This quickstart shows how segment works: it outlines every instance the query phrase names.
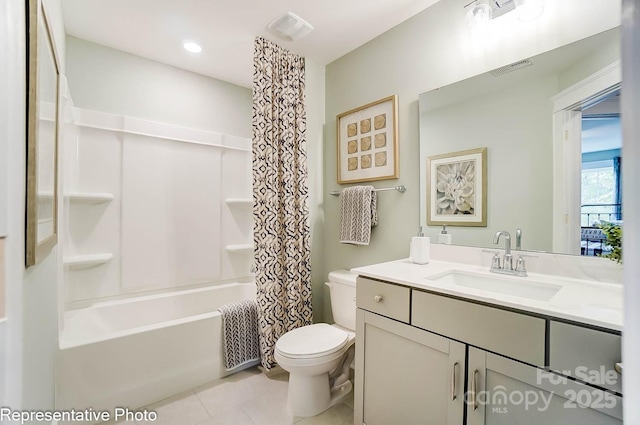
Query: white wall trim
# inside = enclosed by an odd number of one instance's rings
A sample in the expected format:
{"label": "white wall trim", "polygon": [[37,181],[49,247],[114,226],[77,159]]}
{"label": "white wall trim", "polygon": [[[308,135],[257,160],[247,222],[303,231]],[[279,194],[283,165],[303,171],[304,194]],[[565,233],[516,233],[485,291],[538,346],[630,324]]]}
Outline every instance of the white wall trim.
{"label": "white wall trim", "polygon": [[552,98],[554,105],[554,112],[558,112],[563,110],[577,108],[582,109],[588,105],[587,101],[599,96],[603,92],[612,91],[612,87],[616,89],[620,87],[622,77],[621,68],[621,61],[618,60],[562,91]]}
{"label": "white wall trim", "polygon": [[562,110],[555,113],[553,117],[553,135],[554,139],[553,150],[553,232],[552,251],[580,255],[581,195],[580,191],[581,185],[581,125],[582,111]]}
{"label": "white wall trim", "polygon": [[553,218],[553,251],[571,253],[579,255],[580,228],[581,214],[580,206],[581,170],[581,127],[582,109],[586,108],[606,95],[620,88],[622,79],[621,62],[616,61],[564,90],[551,99],[554,103],[553,126],[553,153],[554,175],[553,189],[554,193]]}
{"label": "white wall trim", "polygon": [[77,126],[151,137],[180,142],[190,143],[215,147],[232,150],[251,151],[251,139],[225,135],[220,133],[168,124],[141,119],[74,107],[73,112],[73,121]]}

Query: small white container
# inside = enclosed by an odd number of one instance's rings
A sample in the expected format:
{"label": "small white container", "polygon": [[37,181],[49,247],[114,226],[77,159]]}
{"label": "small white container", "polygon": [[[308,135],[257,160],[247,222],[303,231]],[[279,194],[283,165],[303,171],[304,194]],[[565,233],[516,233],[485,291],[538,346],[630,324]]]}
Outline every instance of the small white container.
{"label": "small white container", "polygon": [[450,245],[452,242],[452,238],[451,234],[448,233],[446,229],[446,225],[444,225],[441,233],[437,235],[437,242],[440,244],[446,244]]}
{"label": "small white container", "polygon": [[430,237],[425,237],[422,231],[422,228],[420,228],[418,235],[413,237],[412,238],[410,246],[410,259],[412,263],[419,264],[428,264],[429,260],[430,252]]}

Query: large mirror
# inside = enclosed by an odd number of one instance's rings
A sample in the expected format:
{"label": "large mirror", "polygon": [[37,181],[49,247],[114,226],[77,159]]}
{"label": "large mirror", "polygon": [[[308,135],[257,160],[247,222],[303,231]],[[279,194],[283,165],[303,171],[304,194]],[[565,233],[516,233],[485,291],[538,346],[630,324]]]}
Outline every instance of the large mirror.
{"label": "large mirror", "polygon": [[[620,30],[616,28],[557,49],[442,88],[421,94],[419,98],[420,130],[420,218],[428,236],[436,242],[442,226],[427,226],[428,160],[433,157],[487,147],[487,218],[486,227],[446,226],[454,245],[499,248],[492,242],[496,231],[505,230],[512,234],[514,249],[516,229],[522,229],[521,249],[526,250],[592,255],[597,252],[598,241],[593,240],[585,252],[580,227],[592,226],[599,220],[620,220],[619,162],[621,141],[619,126],[619,110],[616,105],[619,83],[593,94],[581,87],[584,81],[607,70],[616,69],[619,76]],[[566,124],[578,129],[579,136],[566,141],[566,147],[558,140]],[[587,223],[581,223],[588,211],[594,217]],[[584,93],[584,98],[567,100]],[[558,103],[569,102],[559,110]]]}
{"label": "large mirror", "polygon": [[59,66],[52,32],[41,0],[30,0],[28,4],[29,10],[29,51],[28,74],[28,114],[27,159],[26,242],[26,266],[34,265],[44,258],[57,243],[57,157]]}

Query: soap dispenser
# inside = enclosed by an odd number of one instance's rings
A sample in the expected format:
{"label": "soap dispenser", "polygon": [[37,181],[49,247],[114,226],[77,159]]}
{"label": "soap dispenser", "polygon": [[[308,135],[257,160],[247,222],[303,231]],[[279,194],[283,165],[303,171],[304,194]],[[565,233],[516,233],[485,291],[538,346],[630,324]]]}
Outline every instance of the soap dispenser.
{"label": "soap dispenser", "polygon": [[449,244],[449,246],[452,242],[452,235],[447,233],[446,225],[444,225],[442,230],[440,234],[437,235],[437,239],[439,244]]}
{"label": "soap dispenser", "polygon": [[419,264],[426,264],[429,262],[430,246],[430,237],[425,237],[421,225],[417,236],[412,237],[410,248],[410,259],[412,263]]}

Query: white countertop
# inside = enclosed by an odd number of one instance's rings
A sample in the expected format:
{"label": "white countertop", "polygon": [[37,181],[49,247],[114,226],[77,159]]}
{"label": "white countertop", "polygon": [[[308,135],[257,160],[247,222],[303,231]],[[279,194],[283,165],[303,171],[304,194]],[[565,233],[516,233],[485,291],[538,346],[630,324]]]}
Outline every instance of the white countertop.
{"label": "white countertop", "polygon": [[623,331],[623,286],[615,283],[604,283],[549,275],[529,273],[528,277],[509,277],[515,285],[520,278],[524,282],[536,282],[561,286],[560,290],[548,301],[542,301],[446,283],[430,279],[452,270],[461,271],[498,279],[505,275],[489,273],[489,267],[433,260],[425,265],[412,264],[409,259],[388,262],[354,268],[351,271],[359,275],[391,282],[412,287],[496,305],[535,313],[618,331]]}

